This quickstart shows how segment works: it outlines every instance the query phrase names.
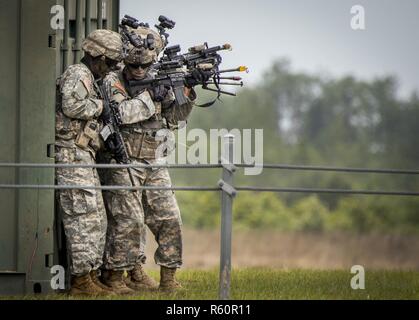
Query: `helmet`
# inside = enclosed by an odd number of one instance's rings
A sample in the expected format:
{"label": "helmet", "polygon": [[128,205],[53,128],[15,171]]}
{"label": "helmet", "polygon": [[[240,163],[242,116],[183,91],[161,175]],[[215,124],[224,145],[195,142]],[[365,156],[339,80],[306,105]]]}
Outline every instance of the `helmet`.
{"label": "helmet", "polygon": [[94,57],[103,56],[113,60],[120,61],[124,58],[123,55],[123,45],[121,36],[116,32],[108,30],[102,29],[92,31],[82,43],[82,49],[89,54]]}
{"label": "helmet", "polygon": [[152,48],[146,48],[144,47],[140,48],[134,47],[131,43],[129,46],[127,56],[124,61],[127,64],[132,64],[139,65],[150,64],[157,61],[158,56],[164,47],[164,43],[162,39],[159,34],[155,31],[149,28],[145,27],[138,27],[140,28],[130,30],[134,31],[136,35],[140,37],[143,41],[152,36],[154,40],[154,44]]}

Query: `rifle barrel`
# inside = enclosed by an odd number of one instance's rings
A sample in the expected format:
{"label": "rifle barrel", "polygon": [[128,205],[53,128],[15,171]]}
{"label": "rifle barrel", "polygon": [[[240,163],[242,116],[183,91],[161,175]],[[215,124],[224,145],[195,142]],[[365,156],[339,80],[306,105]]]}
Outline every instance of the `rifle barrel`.
{"label": "rifle barrel", "polygon": [[213,89],[214,88],[203,87],[204,90],[208,90],[211,91],[228,95],[232,96],[236,96],[236,94],[234,93],[229,92],[221,90]]}
{"label": "rifle barrel", "polygon": [[155,79],[145,79],[141,80],[131,80],[130,79],[129,84],[133,86],[140,85],[147,85],[152,84],[158,80]]}
{"label": "rifle barrel", "polygon": [[[222,85],[226,85],[239,86],[243,87],[243,82],[238,83],[228,82],[220,82],[217,84]],[[211,82],[207,82],[207,84],[211,84],[214,85],[217,83]]]}
{"label": "rifle barrel", "polygon": [[218,74],[222,73],[231,72],[249,72],[247,67],[243,66],[238,66],[240,67],[229,69],[221,70],[217,72]]}
{"label": "rifle barrel", "polygon": [[240,77],[232,76],[234,77],[219,77],[219,79],[224,80],[229,80],[240,81],[243,79]]}

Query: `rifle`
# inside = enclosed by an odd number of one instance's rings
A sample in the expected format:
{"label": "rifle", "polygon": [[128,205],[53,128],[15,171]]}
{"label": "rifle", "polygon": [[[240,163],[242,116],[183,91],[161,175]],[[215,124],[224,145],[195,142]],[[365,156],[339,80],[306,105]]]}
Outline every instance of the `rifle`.
{"label": "rifle", "polygon": [[[204,44],[190,48],[186,54],[179,54],[181,49],[179,45],[169,47],[165,50],[162,59],[152,67],[156,74],[155,77],[139,80],[133,80],[129,81],[130,92],[135,95],[146,89],[153,89],[161,85],[172,88],[175,96],[176,105],[182,105],[187,103],[188,101],[183,92],[185,86],[192,88],[193,86],[201,85],[203,89],[218,92],[217,98],[210,102],[197,106],[202,107],[209,107],[223,94],[235,96],[235,93],[233,93],[221,90],[220,85],[229,85],[244,86],[241,77],[225,77],[221,76],[222,73],[231,72],[247,72],[247,68],[243,66],[237,68],[224,70],[218,70],[223,58],[217,52],[223,50],[232,50],[229,44],[209,48],[206,42]],[[234,82],[221,82],[221,80],[231,80]],[[216,89],[208,87],[210,85],[215,85]]]}
{"label": "rifle", "polygon": [[[129,87],[130,93],[134,96],[142,92],[147,89],[153,90],[160,86],[168,87],[172,88],[173,92],[175,96],[175,101],[177,105],[183,105],[188,103],[188,99],[185,97],[184,92],[185,83],[186,79],[186,75],[184,71],[178,69],[182,66],[179,63],[175,62],[172,64],[166,64],[159,69],[154,77],[150,77],[140,80],[129,80]],[[160,102],[165,98],[155,96],[156,101]]]}
{"label": "rifle", "polygon": [[100,133],[101,136],[105,144],[106,149],[110,152],[112,156],[118,163],[122,164],[126,164],[130,163],[129,157],[125,147],[124,141],[120,132],[119,127],[122,123],[118,109],[117,103],[111,101],[109,96],[110,90],[109,84],[104,84],[102,79],[101,81],[97,81],[97,86],[100,96],[103,101],[103,111],[101,117],[104,126]]}

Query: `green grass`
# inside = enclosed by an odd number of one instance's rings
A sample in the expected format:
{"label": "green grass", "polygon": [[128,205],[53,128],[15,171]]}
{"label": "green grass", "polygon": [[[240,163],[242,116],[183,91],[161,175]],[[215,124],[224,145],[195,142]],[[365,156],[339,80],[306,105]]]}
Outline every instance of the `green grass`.
{"label": "green grass", "polygon": [[[313,270],[286,270],[255,268],[233,270],[231,285],[231,299],[238,299],[419,299],[419,271],[366,271],[365,278],[365,290],[354,290],[350,288],[351,272],[344,270],[321,271]],[[113,299],[218,299],[218,270],[204,271],[183,270],[179,272],[178,277],[186,289],[173,294],[153,293],[146,293],[130,297],[118,297]],[[20,298],[27,299],[73,299],[63,295],[50,295],[46,296],[26,296]],[[159,275],[154,270],[149,273],[157,279]]]}

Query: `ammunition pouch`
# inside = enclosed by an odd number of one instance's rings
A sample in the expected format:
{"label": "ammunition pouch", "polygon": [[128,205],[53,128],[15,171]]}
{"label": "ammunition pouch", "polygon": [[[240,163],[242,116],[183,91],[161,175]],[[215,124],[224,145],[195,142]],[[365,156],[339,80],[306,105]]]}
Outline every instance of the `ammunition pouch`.
{"label": "ammunition pouch", "polygon": [[94,151],[98,151],[101,147],[101,143],[99,134],[100,130],[100,126],[97,120],[90,120],[84,123],[83,130],[80,130],[78,135],[77,136],[75,141],[75,145],[83,149],[87,149],[90,148],[94,150]]}
{"label": "ammunition pouch", "polygon": [[[125,127],[121,128],[121,133],[124,139],[125,144],[128,155],[132,158],[146,160],[155,160],[157,148],[164,142],[156,139],[157,131],[163,128],[161,125],[157,128],[144,128],[144,122],[141,127]],[[149,126],[157,126],[156,122],[153,125],[149,123]],[[168,154],[164,154],[165,156]]]}

